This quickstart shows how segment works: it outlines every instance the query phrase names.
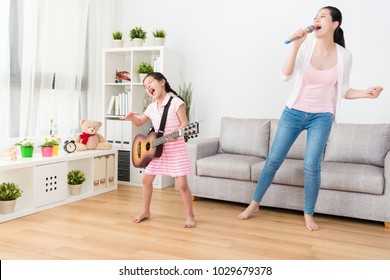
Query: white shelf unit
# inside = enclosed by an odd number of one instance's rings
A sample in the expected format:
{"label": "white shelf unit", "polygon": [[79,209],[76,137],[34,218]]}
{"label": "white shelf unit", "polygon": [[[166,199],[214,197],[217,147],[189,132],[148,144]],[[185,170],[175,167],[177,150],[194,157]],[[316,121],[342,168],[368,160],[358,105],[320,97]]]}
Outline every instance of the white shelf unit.
{"label": "white shelf unit", "polygon": [[[7,214],[0,214],[0,223],[17,218],[83,199],[117,189],[118,182],[116,178],[117,162],[117,151],[113,149],[97,151],[99,150],[77,152],[69,154],[60,151],[57,156],[49,157],[43,157],[38,154],[34,154],[32,158],[19,158],[13,161],[5,158],[0,160],[0,182],[13,182],[19,186],[23,192],[21,197],[17,198],[15,212]],[[79,169],[84,172],[87,180],[83,183],[82,192],[78,195],[70,195],[67,183],[67,172],[73,169]],[[96,163],[100,160],[105,162],[103,165]],[[96,181],[99,177],[99,183]]]}
{"label": "white shelf unit", "polygon": [[[134,137],[138,134],[146,134],[151,126],[151,124],[145,124],[141,127],[137,127],[129,121],[124,121],[120,120],[121,117],[131,111],[143,113],[145,109],[145,103],[146,93],[142,83],[136,70],[139,63],[144,61],[149,63],[156,68],[154,71],[163,73],[174,90],[178,91],[179,87],[183,82],[181,74],[183,62],[182,55],[174,49],[161,46],[153,47],[137,47],[115,48],[103,49],[102,67],[103,73],[103,106],[102,110],[104,113],[104,135],[107,141],[113,144],[113,147],[119,151],[118,180],[120,184],[136,186],[142,186],[142,175],[144,170],[133,166],[131,160],[131,147]],[[115,109],[108,114],[106,113],[112,96],[117,96],[121,93],[127,93],[127,110],[123,110],[119,114],[115,114]],[[157,176],[153,184],[154,188],[164,188],[174,184],[174,179],[167,176]],[[129,72],[130,82],[120,83],[115,83],[115,78],[116,71],[125,71]]]}

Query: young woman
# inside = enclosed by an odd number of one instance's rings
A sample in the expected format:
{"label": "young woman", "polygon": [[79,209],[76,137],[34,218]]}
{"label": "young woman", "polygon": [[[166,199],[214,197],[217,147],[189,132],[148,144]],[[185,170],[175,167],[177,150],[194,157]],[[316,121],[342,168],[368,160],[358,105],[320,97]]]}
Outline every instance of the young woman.
{"label": "young woman", "polygon": [[[153,158],[151,162],[146,166],[143,178],[143,208],[139,214],[133,218],[133,222],[138,223],[145,219],[150,217],[150,207],[153,189],[152,183],[156,175],[166,175],[176,177],[176,184],[179,188],[186,211],[187,218],[184,227],[188,228],[192,228],[196,226],[192,204],[192,195],[187,180],[187,176],[190,171],[190,163],[183,136],[176,139],[168,139],[168,142],[164,144],[163,153],[159,158]],[[140,126],[150,119],[155,130],[158,131],[164,108],[172,95],[174,96],[169,107],[165,129],[165,135],[177,130],[184,128],[188,125],[188,120],[185,109],[185,105],[183,101],[170,86],[166,78],[161,73],[153,72],[146,76],[143,82],[147,94],[153,97],[155,101],[149,105],[144,113],[140,116],[135,112],[128,113],[123,119],[129,119],[134,125]]]}
{"label": "young woman", "polygon": [[341,12],[335,7],[328,6],[319,10],[314,19],[315,34],[316,40],[311,43],[304,42],[307,35],[303,29],[296,32],[300,39],[292,42],[291,50],[282,69],[282,78],[287,81],[295,75],[295,85],[280,119],[276,135],[258,182],[251,204],[236,218],[243,220],[248,218],[259,209],[260,201],[270,185],[276,173],[294,142],[303,130],[307,130],[307,139],[304,163],[304,196],[305,200],[304,215],[306,228],[311,231],[317,231],[319,227],[313,217],[315,207],[320,187],[320,167],[322,154],[330,133],[333,120],[342,97],[347,99],[368,98],[377,98],[384,88],[378,86],[374,86],[364,90],[357,90],[349,87],[349,79],[352,62],[351,54],[345,47],[344,36],[341,28],[342,18]]}

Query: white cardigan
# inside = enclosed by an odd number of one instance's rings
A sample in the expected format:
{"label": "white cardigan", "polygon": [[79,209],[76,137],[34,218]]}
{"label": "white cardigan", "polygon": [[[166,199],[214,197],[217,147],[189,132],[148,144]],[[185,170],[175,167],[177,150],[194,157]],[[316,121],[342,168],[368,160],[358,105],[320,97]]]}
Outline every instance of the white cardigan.
{"label": "white cardigan", "polygon": [[[289,81],[292,77],[296,75],[295,83],[292,91],[287,101],[286,106],[291,109],[297,97],[304,78],[304,74],[310,62],[316,41],[309,42],[305,41],[299,48],[295,64],[294,72],[290,76],[286,76],[282,72],[281,77],[283,81]],[[339,107],[341,98],[344,98],[346,93],[350,88],[349,84],[351,67],[352,67],[352,57],[350,52],[340,45],[336,44],[337,54],[338,87],[337,90],[337,101],[335,113],[335,118],[337,122],[337,112]]]}

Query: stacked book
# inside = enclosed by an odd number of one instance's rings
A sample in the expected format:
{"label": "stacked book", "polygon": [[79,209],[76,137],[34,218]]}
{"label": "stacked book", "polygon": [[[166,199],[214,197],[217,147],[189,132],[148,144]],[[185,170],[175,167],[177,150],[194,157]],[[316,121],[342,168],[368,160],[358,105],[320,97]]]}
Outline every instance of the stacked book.
{"label": "stacked book", "polygon": [[131,107],[131,99],[130,95],[131,93],[130,91],[128,92],[119,93],[116,95],[112,95],[110,98],[106,111],[106,115],[113,116],[122,116],[126,115]]}

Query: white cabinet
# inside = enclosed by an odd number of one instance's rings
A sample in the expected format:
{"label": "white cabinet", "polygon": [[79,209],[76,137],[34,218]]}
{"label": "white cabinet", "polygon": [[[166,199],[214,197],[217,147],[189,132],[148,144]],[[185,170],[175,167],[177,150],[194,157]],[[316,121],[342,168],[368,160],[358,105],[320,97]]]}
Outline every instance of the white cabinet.
{"label": "white cabinet", "polygon": [[[179,85],[183,83],[182,76],[182,56],[176,51],[172,49],[160,46],[150,47],[112,48],[103,50],[102,67],[103,71],[102,75],[103,79],[103,106],[102,111],[104,115],[104,134],[107,141],[113,144],[114,148],[123,152],[119,154],[118,171],[118,179],[121,184],[133,185],[138,186],[142,185],[142,178],[143,170],[133,167],[131,160],[131,147],[134,137],[138,134],[146,134],[152,124],[146,124],[141,127],[137,127],[130,122],[120,120],[121,117],[131,111],[143,113],[146,106],[146,94],[142,83],[136,70],[139,62],[148,62],[155,68],[154,71],[163,73],[174,90],[178,91]],[[173,178],[157,176],[154,182],[154,188],[163,188],[174,184]],[[127,71],[131,81],[124,80],[120,83],[116,81],[116,71]]]}
{"label": "white cabinet", "polygon": [[[13,182],[19,186],[23,192],[21,197],[17,199],[15,212],[8,214],[0,214],[0,222],[4,222],[13,219],[72,202],[117,189],[116,170],[117,172],[117,150],[114,149],[110,150],[100,150],[82,151],[69,154],[61,151],[57,156],[49,157],[43,157],[37,154],[30,158],[19,158],[14,161],[3,158],[0,161],[0,182]],[[79,169],[85,174],[86,180],[79,195],[70,195],[67,183],[67,172],[73,169]],[[99,183],[96,187],[94,184],[97,177],[99,178]]]}

